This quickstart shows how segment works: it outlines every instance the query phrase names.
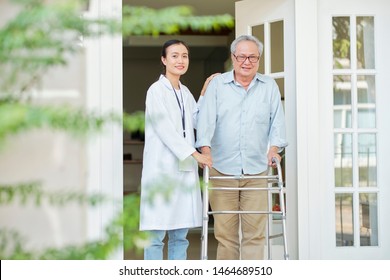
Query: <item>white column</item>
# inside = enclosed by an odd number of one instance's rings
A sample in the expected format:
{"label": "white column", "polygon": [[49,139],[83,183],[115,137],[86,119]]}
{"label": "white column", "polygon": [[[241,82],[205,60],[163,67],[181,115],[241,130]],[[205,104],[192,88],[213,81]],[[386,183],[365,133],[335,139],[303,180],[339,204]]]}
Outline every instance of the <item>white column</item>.
{"label": "white column", "polygon": [[319,161],[320,141],[319,136],[320,124],[319,120],[318,83],[318,58],[317,1],[309,0],[295,0],[295,6],[296,38],[296,79],[297,117],[297,165],[298,213],[299,259],[318,259],[320,254],[321,226],[320,220],[321,216],[320,204],[321,200],[319,196],[320,192],[319,171],[320,165]]}
{"label": "white column", "polygon": [[[107,196],[113,199],[113,202],[89,211],[88,216],[87,233],[89,238],[95,239],[103,238],[105,227],[119,211],[122,211],[123,189],[123,147],[122,126],[117,124],[108,124],[102,134],[94,135],[90,141],[88,159],[89,160],[88,167],[89,172],[88,177],[88,189],[90,193],[99,193]],[[104,36],[97,39],[86,42],[87,54],[86,64],[87,78],[87,106],[89,110],[103,114],[114,112],[118,114],[122,114],[122,37],[119,35],[115,36]],[[121,20],[122,0],[103,1],[105,0],[94,0],[90,2],[90,8],[86,16],[97,18],[114,18]],[[123,259],[123,253],[121,249],[113,258],[118,259]]]}

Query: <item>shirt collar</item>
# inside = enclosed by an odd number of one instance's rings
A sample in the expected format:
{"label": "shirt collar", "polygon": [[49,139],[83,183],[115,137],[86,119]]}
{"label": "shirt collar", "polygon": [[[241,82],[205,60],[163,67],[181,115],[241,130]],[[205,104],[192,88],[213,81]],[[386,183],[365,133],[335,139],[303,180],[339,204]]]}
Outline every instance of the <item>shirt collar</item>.
{"label": "shirt collar", "polygon": [[[232,70],[228,72],[224,79],[224,83],[228,83],[232,82],[235,83],[234,76],[234,70]],[[257,72],[253,80],[257,80],[264,83],[265,82],[264,77],[262,74],[258,73]]]}
{"label": "shirt collar", "polygon": [[[159,78],[159,79],[163,84],[165,86],[171,90],[173,90],[172,84],[170,82],[166,77],[165,75],[161,74]],[[182,88],[182,84],[179,80],[179,85],[181,90],[183,87]]]}

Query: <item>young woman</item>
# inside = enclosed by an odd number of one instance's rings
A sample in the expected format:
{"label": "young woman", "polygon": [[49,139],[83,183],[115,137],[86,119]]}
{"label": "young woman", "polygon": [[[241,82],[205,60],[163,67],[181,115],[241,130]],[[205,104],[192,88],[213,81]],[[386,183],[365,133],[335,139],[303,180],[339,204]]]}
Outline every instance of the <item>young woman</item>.
{"label": "young woman", "polygon": [[[188,244],[187,235],[189,228],[200,227],[202,208],[200,186],[198,172],[198,164],[211,167],[211,158],[198,153],[194,147],[195,141],[194,131],[198,112],[198,105],[188,88],[180,82],[180,77],[188,71],[189,61],[189,48],[183,41],[175,40],[170,40],[163,45],[161,59],[164,68],[164,72],[157,81],[150,86],[146,95],[145,140],[141,186],[140,230],[150,232],[150,242],[144,251],[144,259],[151,260],[163,259],[164,238],[168,233],[168,259],[186,259]],[[200,100],[204,93],[208,83],[215,74],[207,79],[202,90]]]}

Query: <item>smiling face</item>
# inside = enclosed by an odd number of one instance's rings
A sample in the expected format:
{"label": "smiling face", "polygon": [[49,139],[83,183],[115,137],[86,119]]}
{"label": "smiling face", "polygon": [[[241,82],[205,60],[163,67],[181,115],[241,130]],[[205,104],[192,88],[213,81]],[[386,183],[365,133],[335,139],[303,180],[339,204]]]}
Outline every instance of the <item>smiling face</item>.
{"label": "smiling face", "polygon": [[188,69],[189,63],[189,54],[188,50],[185,45],[178,43],[180,44],[176,44],[169,46],[166,50],[166,57],[162,56],[161,59],[162,63],[165,65],[166,71],[165,75],[168,76],[180,76],[184,74],[185,74]]}
{"label": "smiling face", "polygon": [[[259,66],[259,60],[256,62],[250,62],[247,57],[260,57],[259,51],[257,46],[254,42],[250,41],[242,41],[237,44],[235,53],[230,55],[232,59],[235,77],[238,81],[242,79],[246,80],[251,79],[255,76],[258,70]],[[243,57],[247,58],[242,62],[238,62],[236,57]]]}

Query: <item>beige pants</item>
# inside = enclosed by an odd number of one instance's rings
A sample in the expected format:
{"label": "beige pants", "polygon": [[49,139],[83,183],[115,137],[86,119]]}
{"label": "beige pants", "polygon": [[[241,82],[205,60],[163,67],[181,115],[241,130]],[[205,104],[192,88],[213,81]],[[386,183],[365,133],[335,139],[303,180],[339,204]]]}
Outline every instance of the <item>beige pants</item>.
{"label": "beige pants", "polygon": [[[233,260],[237,259],[248,260],[259,260],[264,259],[265,233],[267,220],[267,215],[263,214],[214,214],[214,234],[218,242],[217,253],[217,260]],[[267,210],[267,191],[262,191],[251,190],[243,191],[228,191],[220,190],[216,191],[210,190],[210,203],[212,211],[225,210]],[[215,180],[211,181],[211,187],[239,187],[244,189],[250,187],[267,187],[267,180],[252,179],[238,180],[226,179],[228,180]],[[225,175],[212,168],[210,171],[210,176],[221,176]],[[256,175],[267,175],[266,171]]]}

